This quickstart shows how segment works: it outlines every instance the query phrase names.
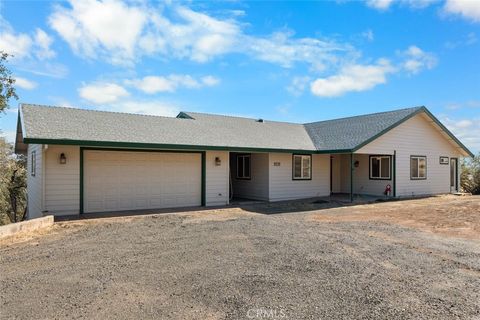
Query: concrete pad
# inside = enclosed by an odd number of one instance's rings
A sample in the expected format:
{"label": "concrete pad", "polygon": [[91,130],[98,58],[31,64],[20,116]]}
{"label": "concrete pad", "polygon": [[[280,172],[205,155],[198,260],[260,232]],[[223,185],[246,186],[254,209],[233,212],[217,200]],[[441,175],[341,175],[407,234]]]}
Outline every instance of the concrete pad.
{"label": "concrete pad", "polygon": [[36,230],[47,227],[52,226],[54,222],[54,217],[51,215],[43,217],[16,223],[7,224],[9,225],[0,226],[0,239],[3,238],[20,233],[33,231]]}

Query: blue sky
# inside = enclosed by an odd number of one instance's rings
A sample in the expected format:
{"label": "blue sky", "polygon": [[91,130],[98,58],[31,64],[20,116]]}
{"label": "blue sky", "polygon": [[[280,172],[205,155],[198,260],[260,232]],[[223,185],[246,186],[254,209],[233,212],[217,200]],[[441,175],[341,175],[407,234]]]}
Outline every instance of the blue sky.
{"label": "blue sky", "polygon": [[[295,122],[307,122],[414,106],[425,105],[438,117],[474,152],[480,151],[480,1],[397,0],[289,2],[245,2],[241,1],[215,2],[133,2],[84,0],[67,2],[27,1],[5,1],[0,4],[0,49],[15,55],[9,65],[17,80],[17,89],[21,102],[173,116],[181,110],[237,115]],[[16,124],[17,102],[12,100],[10,111],[0,116],[0,129],[11,141]]]}

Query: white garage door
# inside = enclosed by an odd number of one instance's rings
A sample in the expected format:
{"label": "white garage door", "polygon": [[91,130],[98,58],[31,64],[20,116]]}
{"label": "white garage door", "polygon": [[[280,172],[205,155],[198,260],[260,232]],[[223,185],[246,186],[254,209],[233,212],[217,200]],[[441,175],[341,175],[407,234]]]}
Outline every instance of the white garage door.
{"label": "white garage door", "polygon": [[112,151],[103,151],[85,150],[84,155],[84,212],[103,212],[108,211],[165,208],[189,206],[201,206],[201,155],[197,153],[179,153]]}

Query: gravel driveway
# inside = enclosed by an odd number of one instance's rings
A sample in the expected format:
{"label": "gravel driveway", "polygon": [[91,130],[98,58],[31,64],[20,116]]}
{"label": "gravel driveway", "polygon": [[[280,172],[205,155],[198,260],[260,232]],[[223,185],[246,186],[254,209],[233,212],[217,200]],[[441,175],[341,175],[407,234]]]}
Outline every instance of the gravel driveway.
{"label": "gravel driveway", "polygon": [[[76,318],[95,319],[395,319],[480,319],[480,241],[431,232],[381,219],[318,219],[327,216],[354,216],[359,207],[273,214],[261,214],[237,208],[170,214],[62,222],[41,234],[0,244],[0,319],[29,319]],[[378,211],[387,210],[391,204],[373,204]]]}

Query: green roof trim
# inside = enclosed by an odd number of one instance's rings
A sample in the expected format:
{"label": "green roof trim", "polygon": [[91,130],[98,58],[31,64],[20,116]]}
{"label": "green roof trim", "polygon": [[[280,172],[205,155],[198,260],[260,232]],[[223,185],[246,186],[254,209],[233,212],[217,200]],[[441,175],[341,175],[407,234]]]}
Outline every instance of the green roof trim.
{"label": "green roof trim", "polygon": [[94,141],[80,140],[58,139],[27,138],[24,138],[22,142],[29,144],[41,144],[64,145],[73,145],[97,147],[109,147],[132,148],[155,149],[188,150],[195,150],[199,151],[203,150],[212,151],[217,151],[260,152],[296,153],[302,154],[323,153],[332,153],[336,150],[328,151],[305,150],[291,149],[255,148],[256,147],[240,147],[218,146],[194,145],[168,144],[142,143],[109,141]]}
{"label": "green roof trim", "polygon": [[97,147],[144,149],[187,150],[207,151],[212,150],[240,152],[267,152],[311,154],[353,153],[423,111],[444,134],[445,138],[456,144],[463,155],[473,156],[472,152],[467,148],[424,106],[414,107],[330,120],[320,121],[302,124],[267,120],[259,123],[258,119],[190,112],[181,112],[175,117],[154,116],[72,108],[56,107],[27,104],[20,104],[18,125],[16,141],[21,145],[30,143],[60,145],[73,145]]}
{"label": "green roof trim", "polygon": [[471,157],[473,158],[474,156],[473,152],[472,152],[462,143],[461,143],[459,139],[455,137],[453,133],[444,126],[426,107],[423,107],[423,111],[432,118],[433,121],[453,140]]}
{"label": "green roof trim", "polygon": [[416,111],[408,115],[380,132],[368,139],[356,146],[352,149],[352,153],[358,150],[364,146],[375,140],[386,133],[405,122],[416,115],[423,111],[423,109],[421,109],[426,107],[421,107]]}
{"label": "green roof trim", "polygon": [[421,106],[418,110],[408,115],[382,131],[361,143],[352,149],[352,153],[353,152],[357,151],[366,145],[377,139],[381,136],[400,125],[408,120],[413,117],[423,112],[427,114],[439,127],[467,153],[470,157],[474,157],[474,154],[455,137],[425,106]]}

